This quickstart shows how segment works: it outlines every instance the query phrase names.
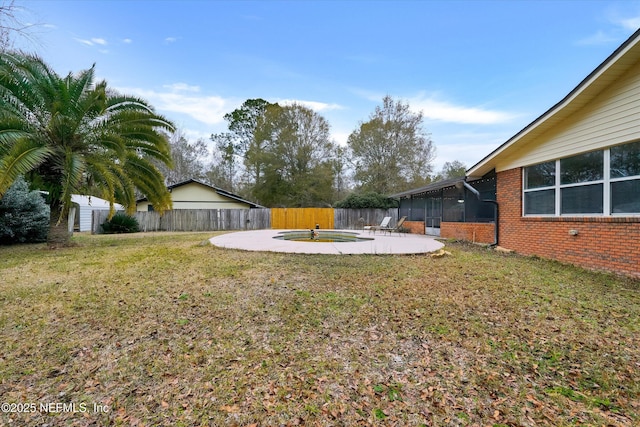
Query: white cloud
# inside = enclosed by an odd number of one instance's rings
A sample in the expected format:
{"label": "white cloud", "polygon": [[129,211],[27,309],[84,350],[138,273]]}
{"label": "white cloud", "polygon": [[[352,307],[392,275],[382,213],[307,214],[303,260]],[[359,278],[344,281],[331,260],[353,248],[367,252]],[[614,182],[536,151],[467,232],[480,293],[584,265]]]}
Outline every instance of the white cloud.
{"label": "white cloud", "polygon": [[187,96],[175,93],[154,93],[152,97],[158,99],[157,108],[168,111],[186,114],[196,120],[206,124],[212,125],[220,123],[224,120],[223,117],[227,110],[228,101],[221,97],[215,96],[207,96],[203,97]]}
{"label": "white cloud", "polygon": [[182,83],[165,86],[170,91],[160,91],[148,90],[140,88],[131,88],[121,87],[116,89],[121,93],[139,96],[152,104],[156,109],[164,112],[184,114],[194,120],[207,125],[215,125],[224,121],[224,115],[235,107],[236,101],[218,96],[198,96],[195,92],[183,93],[183,91],[175,88],[196,88]]}
{"label": "white cloud", "polygon": [[208,143],[210,137],[213,133],[217,133],[213,130],[206,131],[202,131],[190,129],[183,124],[178,126],[184,134],[188,141],[192,141],[203,140]]}
{"label": "white cloud", "polygon": [[89,46],[93,46],[93,44],[90,40],[75,38],[75,40],[82,44],[88,45]]}
{"label": "white cloud", "polygon": [[176,83],[169,85],[164,85],[163,87],[171,90],[174,92],[182,91],[191,92],[200,92],[200,87],[198,86],[194,86],[179,82],[180,83]]}
{"label": "white cloud", "polygon": [[[416,112],[421,112],[426,119],[436,121],[463,124],[493,125],[508,122],[519,115],[502,111],[488,109],[478,106],[467,106],[457,105],[449,102],[436,99],[434,95],[428,96],[423,92],[418,94],[407,99],[400,98],[393,95],[394,100],[408,103],[410,109]],[[353,88],[350,90],[357,95],[365,99],[376,102],[380,106],[383,98],[387,95],[361,89]]]}
{"label": "white cloud", "polygon": [[106,46],[108,44],[106,40],[101,38],[97,38],[85,39],[75,38],[75,40],[83,44],[90,46],[98,45],[102,46]]}
{"label": "white cloud", "polygon": [[351,87],[349,90],[354,94],[364,99],[371,101],[377,102],[381,102],[386,95],[385,93],[371,91],[369,90],[355,87]]}
{"label": "white cloud", "polygon": [[620,25],[624,28],[628,30],[635,31],[639,28],[640,28],[640,15],[634,17],[628,18],[624,18],[619,20],[618,23]]}
{"label": "white cloud", "polygon": [[121,41],[126,44],[130,44],[133,43],[133,40],[129,38],[126,38]]}
{"label": "white cloud", "polygon": [[481,133],[477,134],[470,133],[466,134],[445,134],[437,136],[436,149],[436,158],[434,161],[434,171],[438,173],[446,162],[460,161],[465,164],[466,168],[470,168],[500,145],[504,141],[502,135],[498,134],[489,134]]}
{"label": "white cloud", "polygon": [[594,34],[590,36],[584,38],[577,41],[577,45],[584,45],[588,46],[593,45],[603,45],[619,41],[619,37],[612,34],[607,33],[601,30],[599,30]]}
{"label": "white cloud", "polygon": [[617,27],[610,31],[619,30],[630,31],[635,32],[640,26],[640,4],[637,2],[627,2],[625,3],[615,3],[606,9],[604,13],[607,21],[615,27]]}
{"label": "white cloud", "polygon": [[342,146],[346,146],[349,135],[350,137],[351,131],[334,130],[331,133],[332,138],[340,145]]}
{"label": "white cloud", "polygon": [[410,109],[418,112],[422,112],[426,119],[445,122],[464,124],[470,124],[491,125],[508,122],[517,116],[514,114],[501,111],[487,109],[480,107],[473,107],[457,105],[444,101],[437,100],[431,97],[426,97],[422,94],[408,100]]}
{"label": "white cloud", "polygon": [[315,101],[296,100],[290,99],[284,99],[280,100],[277,100],[278,103],[285,105],[299,104],[318,112],[345,109],[338,104],[329,104],[321,102]]}
{"label": "white cloud", "polygon": [[[640,13],[638,10],[637,3],[628,2],[613,6],[604,12],[607,28],[598,30],[593,34],[577,41],[577,45],[595,45],[618,44],[629,36],[631,32],[635,32],[640,26]],[[631,6],[635,10],[622,10],[624,6]]]}
{"label": "white cloud", "polygon": [[177,41],[177,38],[173,37],[166,37],[164,41],[168,44],[173,43]]}

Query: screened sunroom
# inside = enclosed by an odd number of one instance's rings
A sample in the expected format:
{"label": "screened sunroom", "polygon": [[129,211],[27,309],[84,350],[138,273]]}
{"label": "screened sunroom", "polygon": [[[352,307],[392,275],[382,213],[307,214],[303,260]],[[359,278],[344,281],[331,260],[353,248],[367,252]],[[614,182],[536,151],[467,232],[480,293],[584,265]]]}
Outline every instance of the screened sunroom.
{"label": "screened sunroom", "polygon": [[[436,182],[423,187],[396,194],[389,196],[399,200],[399,218],[404,216],[413,230],[422,229],[425,234],[447,237],[458,237],[459,231],[469,227],[461,224],[473,224],[478,223],[495,225],[497,217],[496,194],[496,174],[492,172],[483,178],[468,182],[463,178],[454,178]],[[456,236],[450,236],[450,231],[442,233],[443,227],[448,230],[456,230]]]}

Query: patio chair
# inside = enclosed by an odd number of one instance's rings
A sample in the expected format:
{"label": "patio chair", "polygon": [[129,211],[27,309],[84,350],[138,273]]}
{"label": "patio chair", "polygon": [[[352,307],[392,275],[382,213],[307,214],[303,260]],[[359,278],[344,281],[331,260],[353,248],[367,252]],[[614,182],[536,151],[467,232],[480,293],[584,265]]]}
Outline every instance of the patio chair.
{"label": "patio chair", "polygon": [[402,227],[403,224],[407,217],[405,216],[404,216],[400,218],[395,226],[396,227],[386,227],[381,229],[381,231],[385,232],[389,232],[390,235],[394,231],[399,233],[401,231]]}
{"label": "patio chair", "polygon": [[366,230],[368,229],[370,234],[373,231],[375,235],[375,231],[380,230],[387,228],[392,218],[390,217],[384,217],[380,225],[369,226],[365,226],[364,229]]}

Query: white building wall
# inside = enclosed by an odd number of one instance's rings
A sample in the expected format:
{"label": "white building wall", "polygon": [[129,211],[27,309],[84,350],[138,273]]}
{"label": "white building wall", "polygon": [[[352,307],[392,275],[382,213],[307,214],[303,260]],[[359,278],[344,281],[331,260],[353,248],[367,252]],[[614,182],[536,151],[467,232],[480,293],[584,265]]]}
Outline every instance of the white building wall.
{"label": "white building wall", "polygon": [[90,231],[92,230],[92,212],[95,210],[107,212],[110,210],[108,209],[94,209],[89,206],[81,206],[79,209],[79,232]]}
{"label": "white building wall", "polygon": [[[194,182],[172,189],[171,192],[173,210],[186,209],[249,209],[250,205],[219,194],[212,188]],[[148,211],[150,203],[147,201],[142,201],[137,204],[137,211],[142,212]]]}
{"label": "white building wall", "polygon": [[[76,214],[79,220],[79,231],[91,231],[92,227],[92,210],[109,211],[109,202],[103,199],[94,196],[72,195],[72,200],[76,205]],[[118,211],[124,210],[123,206],[119,204],[115,204],[114,208]]]}

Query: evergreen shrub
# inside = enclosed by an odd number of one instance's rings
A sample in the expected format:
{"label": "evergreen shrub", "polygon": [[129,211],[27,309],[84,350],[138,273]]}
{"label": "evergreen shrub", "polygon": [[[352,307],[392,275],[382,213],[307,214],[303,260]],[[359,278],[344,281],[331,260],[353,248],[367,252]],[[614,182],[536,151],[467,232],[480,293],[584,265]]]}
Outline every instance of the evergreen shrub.
{"label": "evergreen shrub", "polygon": [[105,234],[132,233],[139,232],[139,224],[136,218],[125,214],[118,211],[111,219],[106,221],[101,225],[102,229]]}
{"label": "evergreen shrub", "polygon": [[0,200],[0,244],[5,245],[19,243],[34,243],[46,241],[49,227],[50,209],[39,191],[30,191],[27,183],[21,176],[12,185]]}
{"label": "evergreen shrub", "polygon": [[394,208],[398,207],[397,201],[375,192],[368,192],[366,193],[353,193],[343,200],[336,203],[335,207],[338,208],[365,209],[369,208],[386,209]]}

